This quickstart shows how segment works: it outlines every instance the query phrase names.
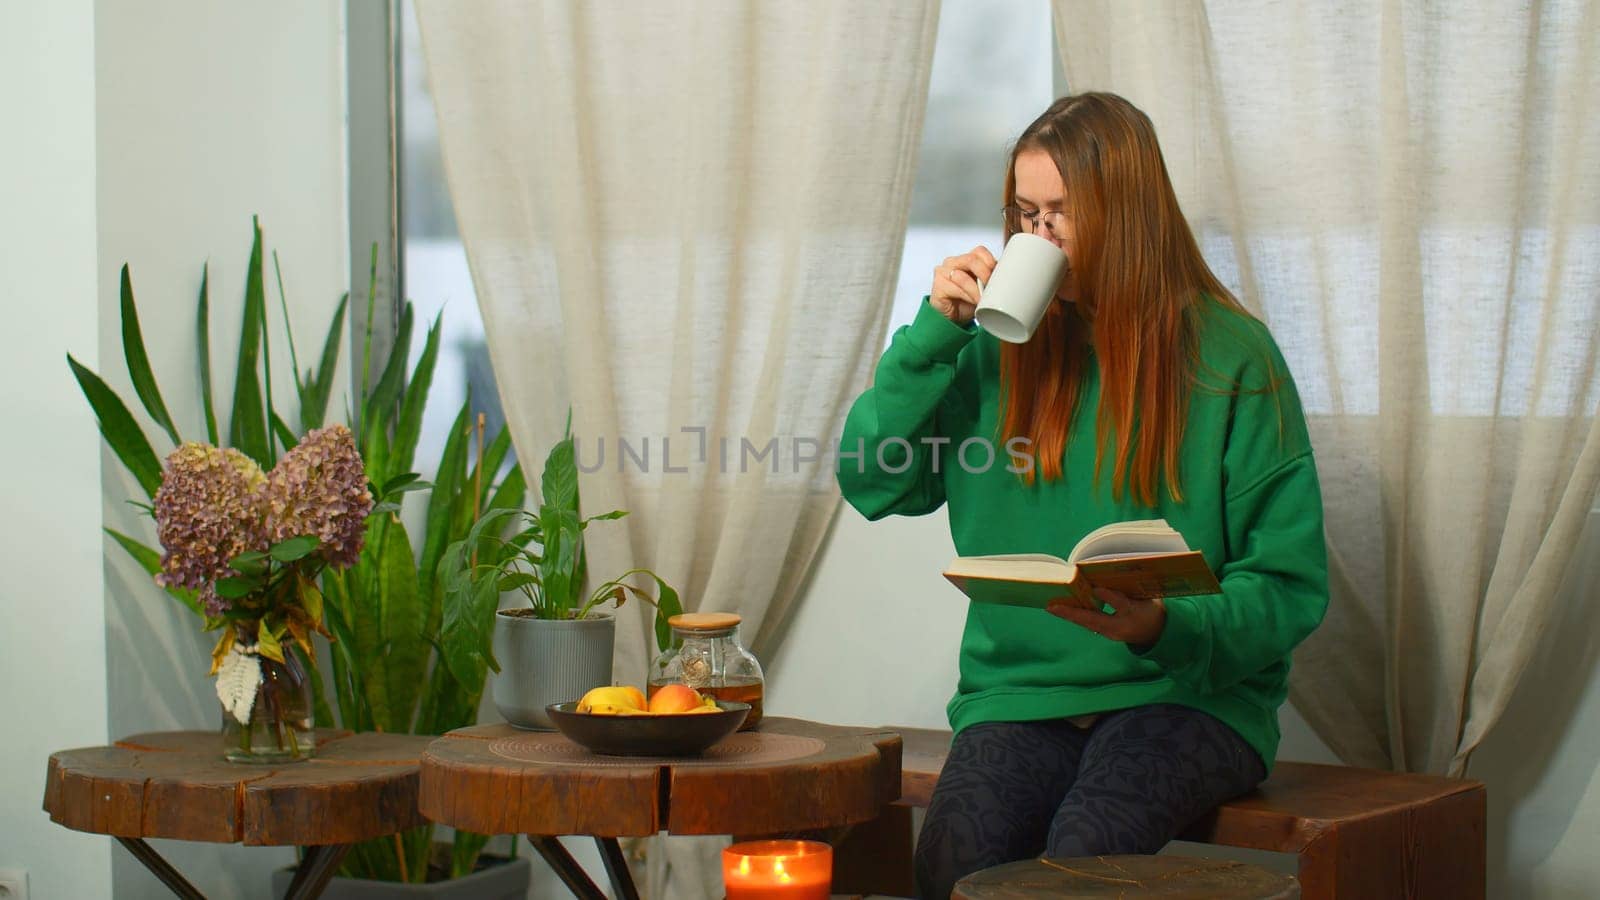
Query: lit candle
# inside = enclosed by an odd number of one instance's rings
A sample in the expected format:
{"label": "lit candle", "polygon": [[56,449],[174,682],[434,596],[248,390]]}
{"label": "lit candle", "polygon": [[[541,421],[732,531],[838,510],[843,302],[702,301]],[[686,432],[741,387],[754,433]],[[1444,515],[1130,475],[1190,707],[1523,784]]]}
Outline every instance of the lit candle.
{"label": "lit candle", "polygon": [[828,844],[811,841],[775,840],[738,843],[723,850],[723,875],[728,900],[828,900],[831,888],[832,849]]}

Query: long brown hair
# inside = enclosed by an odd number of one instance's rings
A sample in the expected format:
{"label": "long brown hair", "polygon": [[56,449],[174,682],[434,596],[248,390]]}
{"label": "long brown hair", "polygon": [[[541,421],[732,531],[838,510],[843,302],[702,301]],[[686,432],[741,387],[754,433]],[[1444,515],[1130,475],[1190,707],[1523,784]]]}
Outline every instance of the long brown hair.
{"label": "long brown hair", "polygon": [[[1242,307],[1207,266],[1176,199],[1150,118],[1126,100],[1110,93],[1086,93],[1059,98],[1020,135],[1012,151],[1003,194],[1007,207],[1015,203],[1017,157],[1040,150],[1052,157],[1065,185],[1065,210],[1073,221],[1076,248],[1070,263],[1079,288],[1075,304],[1053,303],[1034,339],[1024,344],[1003,344],[1000,359],[1003,438],[1028,437],[1045,480],[1059,480],[1068,431],[1082,400],[1086,344],[1092,344],[1101,372],[1100,404],[1096,422],[1096,481],[1107,449],[1111,450],[1113,498],[1126,490],[1144,505],[1154,505],[1162,483],[1174,500],[1182,500],[1178,464],[1192,378],[1198,362],[1198,343],[1190,310],[1205,296],[1242,312]],[[1022,477],[1031,485],[1035,468],[1028,467]]]}

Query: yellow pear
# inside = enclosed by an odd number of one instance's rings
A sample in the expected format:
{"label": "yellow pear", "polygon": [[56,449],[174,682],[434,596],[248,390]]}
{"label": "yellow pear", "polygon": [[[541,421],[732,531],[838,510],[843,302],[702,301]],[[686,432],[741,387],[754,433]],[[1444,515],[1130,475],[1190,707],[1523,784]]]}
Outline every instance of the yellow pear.
{"label": "yellow pear", "polygon": [[576,712],[600,715],[630,715],[644,712],[646,708],[642,693],[636,688],[629,686],[602,686],[590,690],[580,699],[576,707]]}

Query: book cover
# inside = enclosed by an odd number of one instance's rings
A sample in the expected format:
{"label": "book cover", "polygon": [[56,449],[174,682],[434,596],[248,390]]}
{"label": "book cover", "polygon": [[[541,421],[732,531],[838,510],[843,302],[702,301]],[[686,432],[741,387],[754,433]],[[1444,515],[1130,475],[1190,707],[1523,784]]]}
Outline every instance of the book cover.
{"label": "book cover", "polygon": [[944,571],[945,577],[973,601],[1039,609],[1043,610],[1054,600],[1089,609],[1100,609],[1102,605],[1093,598],[1093,587],[1114,590],[1137,599],[1148,599],[1221,593],[1220,585],[1199,551],[1189,549],[1182,537],[1163,520],[1116,523],[1096,530],[1079,542],[1067,559],[1041,554],[959,557]]}

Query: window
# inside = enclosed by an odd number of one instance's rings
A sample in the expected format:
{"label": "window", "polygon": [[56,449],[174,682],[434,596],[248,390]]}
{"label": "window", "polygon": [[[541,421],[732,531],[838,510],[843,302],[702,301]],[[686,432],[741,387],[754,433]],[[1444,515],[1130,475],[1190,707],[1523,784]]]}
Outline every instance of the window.
{"label": "window", "polygon": [[1045,0],[944,0],[941,9],[916,179],[912,193],[910,216],[889,331],[910,322],[931,284],[933,269],[947,257],[964,253],[981,243],[999,256],[1002,238],[1001,214],[1003,183],[1011,143],[1055,98],[1055,59],[1050,3]]}
{"label": "window", "polygon": [[413,366],[425,343],[427,325],[441,315],[441,343],[415,461],[425,477],[432,477],[452,423],[470,389],[473,400],[472,421],[480,411],[486,415],[486,434],[492,436],[505,425],[484,339],[484,328],[443,170],[435,108],[428,88],[426,66],[412,0],[401,0],[401,23],[402,193],[405,283],[417,319],[410,353]]}
{"label": "window", "polygon": [[[930,285],[932,269],[944,259],[983,244],[998,254],[1001,248],[1000,212],[1004,173],[1011,142],[1055,97],[1056,59],[1048,0],[943,0],[917,172],[889,332],[911,320]],[[456,225],[442,165],[437,124],[412,0],[402,0],[402,195],[405,280],[418,320],[411,350],[413,362],[422,349],[426,323],[442,313],[443,339],[417,458],[421,468],[438,459],[450,424],[470,386],[476,409],[486,412],[490,434],[503,424],[465,252]]]}

